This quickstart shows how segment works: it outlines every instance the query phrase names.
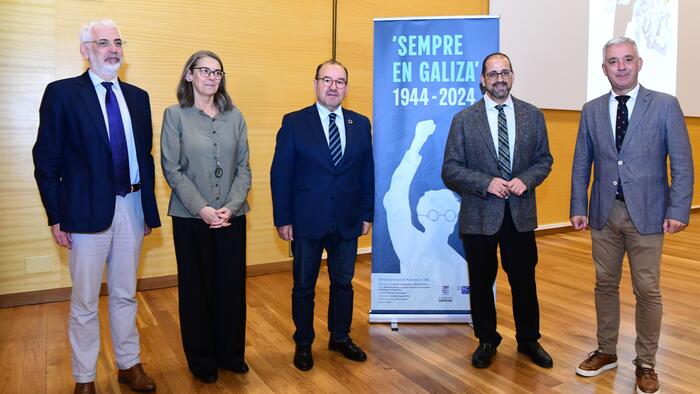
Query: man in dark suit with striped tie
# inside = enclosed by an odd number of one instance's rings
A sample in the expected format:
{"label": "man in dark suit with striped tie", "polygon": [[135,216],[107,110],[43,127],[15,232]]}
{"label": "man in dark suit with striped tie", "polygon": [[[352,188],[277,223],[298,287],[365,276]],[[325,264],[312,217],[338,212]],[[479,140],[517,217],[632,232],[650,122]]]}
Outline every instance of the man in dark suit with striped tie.
{"label": "man in dark suit with striped tie", "polygon": [[296,330],[294,334],[296,345],[294,365],[303,372],[313,367],[311,348],[315,335],[313,327],[315,287],[323,250],[327,250],[330,287],[328,318],[329,349],[343,354],[346,358],[356,361],[366,361],[366,353],[349,338],[353,305],[353,290],[352,286],[358,237],[368,233],[373,216],[374,174],[370,123],[368,117],[340,107],[348,89],[348,75],[346,67],[333,59],[320,64],[316,70],[314,85],[317,101],[311,106],[285,115],[278,136],[271,171],[271,180],[274,220],[280,239],[292,241],[294,286],[292,293],[292,312]]}
{"label": "man in dark suit with striped tie", "polygon": [[486,57],[482,63],[481,84],[485,91],[483,99],[454,116],[446,145],[442,174],[445,184],[461,196],[460,231],[468,263],[471,309],[475,334],[480,343],[472,358],[472,364],[479,369],[489,366],[502,339],[496,329],[496,314],[493,287],[498,269],[497,248],[500,248],[501,261],[511,287],[518,351],[530,357],[535,364],[547,368],[552,367],[553,361],[539,343],[539,311],[535,280],[535,266],[537,262],[537,250],[534,234],[537,223],[535,189],[549,174],[553,160],[549,150],[547,133],[543,113],[532,105],[509,95],[514,78],[510,60],[504,53],[494,53]]}

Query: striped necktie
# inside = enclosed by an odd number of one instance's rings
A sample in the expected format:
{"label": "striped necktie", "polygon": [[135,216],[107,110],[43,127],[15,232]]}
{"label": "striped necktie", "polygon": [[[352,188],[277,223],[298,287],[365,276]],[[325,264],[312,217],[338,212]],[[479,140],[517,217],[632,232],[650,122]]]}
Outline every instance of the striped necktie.
{"label": "striped necktie", "polygon": [[333,164],[337,167],[342,159],[342,153],[343,155],[341,144],[339,131],[337,125],[335,121],[337,115],[334,113],[329,113],[329,147],[332,160]]}
{"label": "striped necktie", "polygon": [[505,104],[504,104],[494,106],[498,111],[498,164],[501,175],[504,180],[511,180],[511,171],[510,160],[509,143],[507,122],[504,110]]}

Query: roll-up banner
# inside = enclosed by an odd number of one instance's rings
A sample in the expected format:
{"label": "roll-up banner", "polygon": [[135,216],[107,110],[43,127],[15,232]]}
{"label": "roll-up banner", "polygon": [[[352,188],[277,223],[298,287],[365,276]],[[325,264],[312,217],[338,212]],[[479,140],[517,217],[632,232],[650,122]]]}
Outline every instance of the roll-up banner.
{"label": "roll-up banner", "polygon": [[453,116],[459,111],[478,101],[482,95],[479,87],[481,62],[486,55],[499,50],[499,18],[490,16],[374,19],[374,101],[373,112],[376,191],[372,249],[371,301],[370,322],[471,322],[467,268],[458,228],[459,197],[445,186],[440,176],[445,144]]}

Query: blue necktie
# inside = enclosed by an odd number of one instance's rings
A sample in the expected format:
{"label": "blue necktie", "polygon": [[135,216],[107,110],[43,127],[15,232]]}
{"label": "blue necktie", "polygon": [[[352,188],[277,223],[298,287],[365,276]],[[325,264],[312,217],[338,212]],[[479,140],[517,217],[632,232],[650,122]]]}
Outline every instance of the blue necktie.
{"label": "blue necktie", "polygon": [[103,82],[101,83],[106,89],[105,104],[108,119],[110,142],[112,153],[114,177],[115,194],[123,197],[129,192],[131,185],[130,177],[128,151],[127,146],[124,127],[118,102],[115,94],[112,89],[112,82]]}
{"label": "blue necktie", "polygon": [[509,149],[509,143],[507,123],[506,116],[504,110],[505,104],[497,105],[495,107],[498,111],[498,164],[501,175],[504,180],[511,180],[510,154]]}
{"label": "blue necktie", "polygon": [[329,113],[329,147],[333,163],[337,168],[342,158],[342,149],[341,145],[340,136],[337,125],[335,121],[337,115],[334,113]]}

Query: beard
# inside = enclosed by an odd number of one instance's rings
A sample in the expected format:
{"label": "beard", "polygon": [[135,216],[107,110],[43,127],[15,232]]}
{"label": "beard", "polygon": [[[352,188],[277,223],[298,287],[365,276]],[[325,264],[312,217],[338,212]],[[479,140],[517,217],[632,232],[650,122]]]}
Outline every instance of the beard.
{"label": "beard", "polygon": [[511,89],[506,82],[502,82],[500,83],[494,84],[486,88],[491,97],[498,99],[502,99],[507,98]]}
{"label": "beard", "polygon": [[122,64],[123,58],[120,58],[118,62],[114,63],[108,63],[103,59],[98,59],[94,57],[90,53],[89,60],[90,64],[93,69],[100,75],[111,76],[110,80],[116,76]]}

